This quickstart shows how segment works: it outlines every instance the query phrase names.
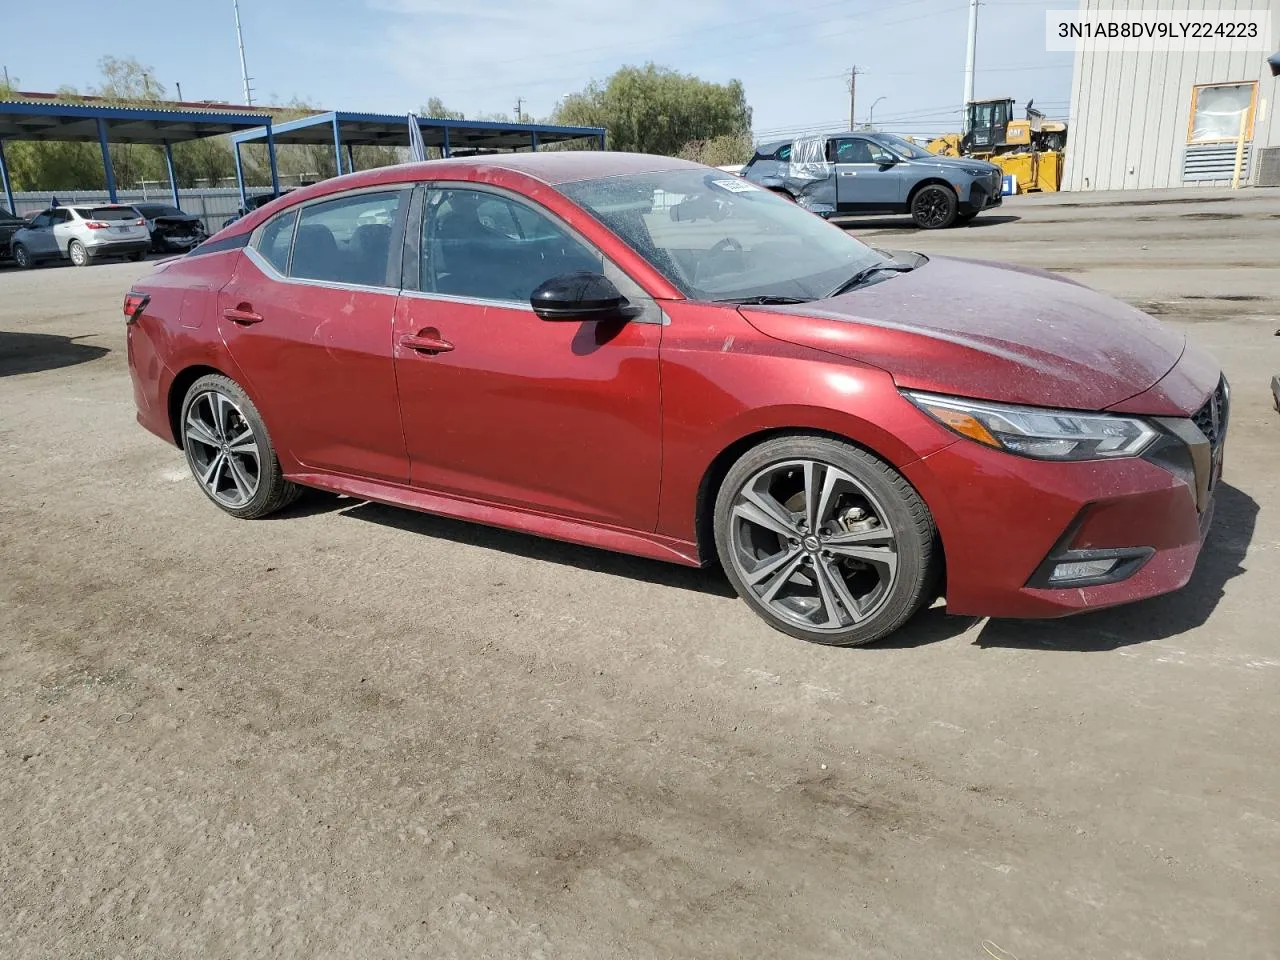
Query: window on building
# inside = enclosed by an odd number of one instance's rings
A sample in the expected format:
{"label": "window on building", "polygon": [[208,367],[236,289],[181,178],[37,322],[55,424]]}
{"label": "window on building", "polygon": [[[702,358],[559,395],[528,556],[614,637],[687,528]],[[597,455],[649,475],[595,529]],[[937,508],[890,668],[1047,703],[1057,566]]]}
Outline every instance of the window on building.
{"label": "window on building", "polygon": [[1193,88],[1188,143],[1195,143],[1234,140],[1239,137],[1242,119],[1245,123],[1245,137],[1251,138],[1256,87],[1256,83],[1244,83],[1201,85]]}

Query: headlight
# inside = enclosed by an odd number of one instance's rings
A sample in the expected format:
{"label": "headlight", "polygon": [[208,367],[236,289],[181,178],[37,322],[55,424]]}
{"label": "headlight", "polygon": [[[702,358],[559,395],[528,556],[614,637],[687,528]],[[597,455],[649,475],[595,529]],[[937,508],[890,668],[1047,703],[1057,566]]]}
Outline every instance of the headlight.
{"label": "headlight", "polygon": [[976,178],[989,176],[990,171],[978,169],[965,169],[965,172],[968,176]]}
{"label": "headlight", "polygon": [[988,446],[1018,455],[1045,460],[1088,460],[1137,456],[1159,435],[1145,420],[1126,416],[1058,410],[972,401],[923,393],[906,392],[905,396],[914,404],[954,432]]}

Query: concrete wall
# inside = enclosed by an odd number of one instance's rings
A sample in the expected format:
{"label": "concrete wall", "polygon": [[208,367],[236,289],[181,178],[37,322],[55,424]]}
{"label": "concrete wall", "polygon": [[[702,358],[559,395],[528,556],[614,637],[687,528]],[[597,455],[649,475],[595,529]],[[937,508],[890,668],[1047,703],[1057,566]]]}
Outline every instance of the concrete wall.
{"label": "concrete wall", "polygon": [[1276,116],[1280,90],[1280,78],[1272,78],[1265,61],[1270,52],[1280,49],[1280,0],[1080,0],[1081,11],[1130,10],[1213,12],[1271,9],[1273,35],[1267,52],[1239,53],[1150,52],[1077,53],[1074,66],[1069,131],[1063,188],[1069,190],[1101,190],[1157,188],[1205,185],[1205,180],[1183,180],[1193,84],[1258,81],[1252,146],[1280,146],[1280,121]]}

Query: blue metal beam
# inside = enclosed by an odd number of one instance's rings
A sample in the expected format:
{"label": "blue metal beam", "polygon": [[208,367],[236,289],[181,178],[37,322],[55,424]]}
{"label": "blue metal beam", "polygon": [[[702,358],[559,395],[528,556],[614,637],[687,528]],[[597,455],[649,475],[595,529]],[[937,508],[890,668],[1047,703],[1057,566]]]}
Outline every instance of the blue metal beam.
{"label": "blue metal beam", "polygon": [[241,152],[241,143],[235,142],[233,145],[233,151],[237,182],[238,185],[242,208],[247,206],[247,198]]}
{"label": "blue metal beam", "polygon": [[446,125],[443,130],[443,138],[442,157],[447,158],[451,157],[451,153],[449,129]]}
{"label": "blue metal beam", "polygon": [[176,176],[171,143],[167,139],[164,143],[164,148],[167,170],[171,185],[173,204],[176,207],[180,207],[178,186]]}
{"label": "blue metal beam", "polygon": [[538,149],[538,133],[535,131],[531,133],[531,150],[535,153]]}
{"label": "blue metal beam", "polygon": [[96,121],[99,141],[103,159],[107,190],[111,203],[116,203],[118,199],[114,174],[109,148],[106,123],[100,116]]}
{"label": "blue metal beam", "polygon": [[356,171],[356,167],[354,157],[353,145],[349,143],[346,145],[347,159],[347,167],[349,173],[353,173]]}
{"label": "blue metal beam", "polygon": [[6,161],[3,150],[3,141],[0,141],[0,184],[2,184],[8,207],[9,212],[16,214],[15,203],[12,190]]}
{"label": "blue metal beam", "polygon": [[271,178],[271,182],[273,194],[280,194],[280,189],[276,151],[276,147],[273,135],[272,125],[269,121],[266,127],[266,135]]}
{"label": "blue metal beam", "polygon": [[343,163],[341,153],[341,136],[339,122],[336,114],[334,114],[331,122],[332,128],[336,171],[336,175],[341,176],[343,173]]}

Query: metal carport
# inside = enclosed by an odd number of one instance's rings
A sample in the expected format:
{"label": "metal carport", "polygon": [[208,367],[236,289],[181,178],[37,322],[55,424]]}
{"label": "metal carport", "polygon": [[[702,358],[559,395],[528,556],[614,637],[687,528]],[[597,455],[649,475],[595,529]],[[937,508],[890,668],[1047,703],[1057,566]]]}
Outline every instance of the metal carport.
{"label": "metal carport", "polygon": [[[102,151],[107,190],[112,202],[117,200],[116,184],[108,147],[110,143],[163,145],[175,206],[180,206],[172,153],[172,143],[234,133],[252,128],[261,128],[270,146],[273,135],[270,115],[256,112],[202,111],[21,101],[0,101],[0,178],[10,210],[15,206],[3,145],[6,140],[98,142]],[[273,188],[279,190],[274,150],[270,151]]]}
{"label": "metal carport", "polygon": [[[232,136],[242,200],[245,194],[239,147],[244,143],[266,140],[273,171],[276,167],[275,148],[276,144],[333,145],[337,173],[355,172],[353,146],[409,146],[409,116],[333,111],[277,124],[273,127],[238,132]],[[531,123],[455,120],[419,116],[417,120],[425,147],[437,147],[445,157],[451,156],[454,149],[470,148],[512,150],[527,147],[535,151],[541,145],[585,138],[595,140],[601,150],[605,147],[606,129],[596,127],[581,127]],[[347,156],[345,171],[342,154],[345,146]]]}

